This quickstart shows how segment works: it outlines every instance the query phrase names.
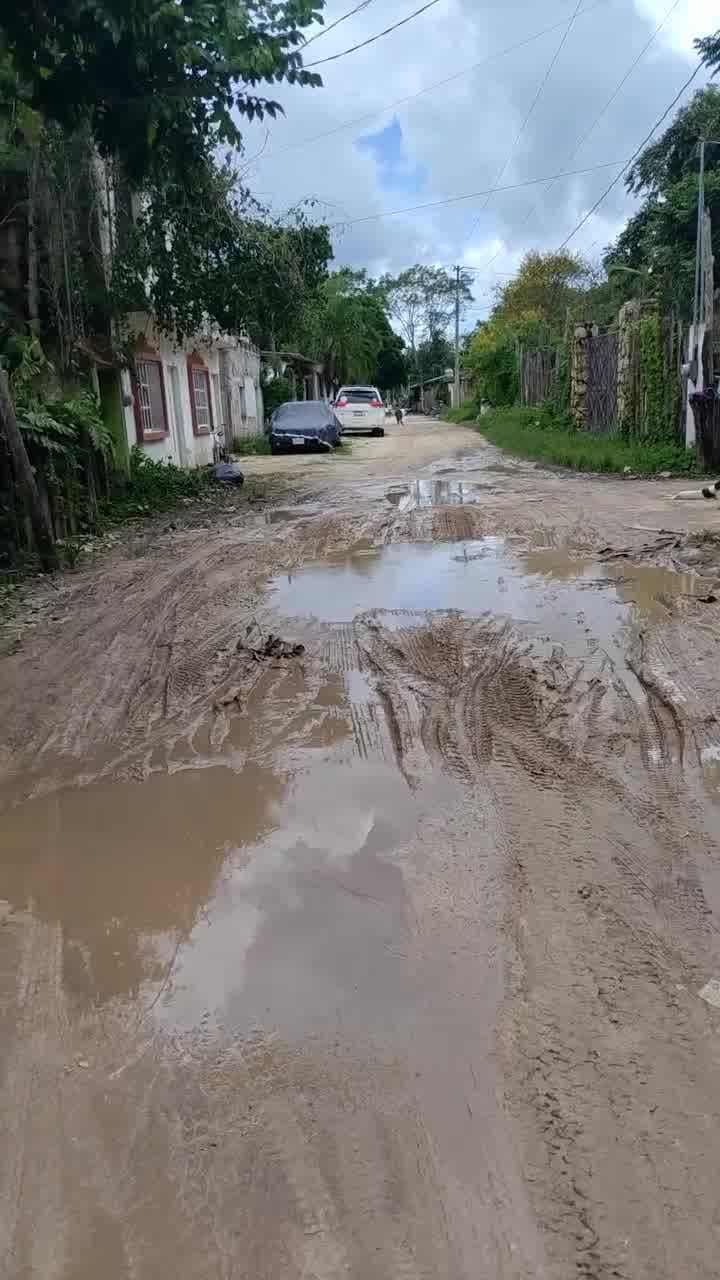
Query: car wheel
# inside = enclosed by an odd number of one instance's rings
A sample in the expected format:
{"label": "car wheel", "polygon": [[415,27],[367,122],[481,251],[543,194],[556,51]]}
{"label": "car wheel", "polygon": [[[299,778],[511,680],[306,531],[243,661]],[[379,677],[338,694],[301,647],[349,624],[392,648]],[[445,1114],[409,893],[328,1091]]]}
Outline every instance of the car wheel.
{"label": "car wheel", "polygon": [[375,428],[371,434],[375,437],[384,437],[385,433],[384,428]]}

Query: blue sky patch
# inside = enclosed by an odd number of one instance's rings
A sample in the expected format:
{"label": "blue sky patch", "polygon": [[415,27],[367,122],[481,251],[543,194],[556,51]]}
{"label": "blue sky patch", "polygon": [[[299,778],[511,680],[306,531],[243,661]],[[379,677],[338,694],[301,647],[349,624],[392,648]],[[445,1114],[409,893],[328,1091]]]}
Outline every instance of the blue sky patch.
{"label": "blue sky patch", "polygon": [[370,153],[374,158],[378,167],[380,184],[385,189],[400,190],[409,194],[419,194],[426,188],[426,169],[422,164],[412,161],[405,149],[402,129],[398,118],[394,117],[391,123],[379,132],[366,135],[357,140],[356,144],[359,149]]}

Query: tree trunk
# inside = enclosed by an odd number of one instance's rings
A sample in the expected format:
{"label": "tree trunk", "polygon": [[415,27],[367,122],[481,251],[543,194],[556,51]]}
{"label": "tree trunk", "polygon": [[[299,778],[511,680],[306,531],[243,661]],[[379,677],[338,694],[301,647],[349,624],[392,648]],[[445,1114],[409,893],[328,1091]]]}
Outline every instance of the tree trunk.
{"label": "tree trunk", "polygon": [[38,249],[37,234],[37,220],[38,216],[37,197],[39,156],[38,145],[34,145],[32,153],[28,182],[27,250],[27,310],[29,323],[33,329],[37,326],[39,319]]}
{"label": "tree trunk", "polygon": [[43,572],[50,572],[59,568],[59,560],[51,528],[43,510],[38,489],[18,423],[10,395],[7,374],[0,368],[0,430],[6,439],[16,482],[22,494],[31,523],[37,551]]}

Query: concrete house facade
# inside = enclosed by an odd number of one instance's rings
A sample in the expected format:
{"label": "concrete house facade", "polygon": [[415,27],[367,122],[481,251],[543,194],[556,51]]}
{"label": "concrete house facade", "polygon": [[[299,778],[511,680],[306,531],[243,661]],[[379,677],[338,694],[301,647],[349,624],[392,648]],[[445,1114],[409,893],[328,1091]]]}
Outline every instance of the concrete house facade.
{"label": "concrete house facade", "polygon": [[[216,444],[231,449],[233,438],[253,435],[264,429],[259,353],[245,336],[223,334],[208,322],[207,329],[181,342],[170,339],[156,327],[152,315],[132,312],[126,319],[131,338],[130,362],[125,368],[112,367],[108,361],[98,373],[98,388],[104,416],[122,446],[137,447],[155,460],[171,462],[182,468],[200,467],[212,463]],[[112,260],[117,202],[109,169],[100,156],[95,158],[97,189],[103,193],[99,223],[99,240],[108,280]],[[143,197],[133,194],[130,204],[139,209]]]}
{"label": "concrete house facade", "polygon": [[262,430],[263,417],[259,354],[246,339],[224,335],[195,335],[179,345],[155,329],[151,316],[137,313],[128,318],[133,340],[132,363],[120,372],[124,427],[128,447],[137,446],[155,460],[170,462],[185,469],[211,464],[217,444],[231,448],[233,438],[253,435]]}

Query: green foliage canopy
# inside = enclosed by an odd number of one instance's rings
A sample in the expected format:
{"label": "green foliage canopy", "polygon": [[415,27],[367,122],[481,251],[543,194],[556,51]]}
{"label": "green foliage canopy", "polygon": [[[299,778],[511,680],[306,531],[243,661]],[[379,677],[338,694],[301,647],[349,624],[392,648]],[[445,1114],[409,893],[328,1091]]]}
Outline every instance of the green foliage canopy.
{"label": "green foliage canopy", "polygon": [[237,147],[241,140],[237,117],[275,116],[281,109],[276,102],[255,92],[258,85],[280,81],[310,85],[321,84],[319,77],[303,69],[300,51],[304,28],[320,18],[323,0],[137,0],[14,0],[3,8],[0,33],[28,90],[32,107],[70,132],[87,123],[103,154],[119,158],[132,180],[140,183],[160,159],[180,177],[189,152],[199,155],[220,144]]}
{"label": "green foliage canopy", "polygon": [[[638,292],[638,285],[630,273],[642,276],[645,282],[643,293],[654,298],[665,311],[674,306],[688,314],[692,299],[697,219],[698,185],[698,141],[700,137],[715,138],[720,137],[720,87],[711,84],[698,91],[687,105],[680,110],[663,134],[643,151],[629,172],[626,181],[631,194],[642,197],[642,204],[605,255],[605,266],[610,273],[621,267],[626,274],[625,297]],[[711,215],[713,230],[713,250],[717,261],[720,253],[720,147],[708,144],[706,155],[705,199]]]}

